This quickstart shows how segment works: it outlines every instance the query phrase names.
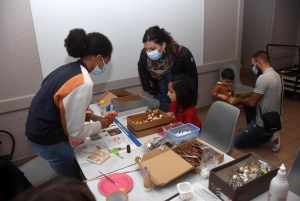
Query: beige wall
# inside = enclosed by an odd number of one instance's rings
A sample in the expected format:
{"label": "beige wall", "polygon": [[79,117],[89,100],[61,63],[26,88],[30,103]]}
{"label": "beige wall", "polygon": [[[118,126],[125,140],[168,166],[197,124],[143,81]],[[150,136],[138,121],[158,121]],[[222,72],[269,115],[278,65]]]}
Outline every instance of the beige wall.
{"label": "beige wall", "polygon": [[[0,41],[1,49],[0,58],[0,83],[1,87],[0,96],[0,128],[8,131],[12,133],[16,140],[16,146],[13,160],[17,160],[34,154],[27,142],[24,132],[28,108],[33,96],[39,88],[42,81],[42,75],[31,13],[29,0],[17,1],[19,0],[11,0],[9,1],[0,1],[0,20],[1,24]],[[242,0],[229,0],[225,1],[213,0],[205,1],[204,8],[204,65],[198,66],[199,80],[199,95],[197,107],[203,107],[211,104],[213,100],[210,95],[211,91],[218,80],[218,65],[233,63],[238,66],[240,59],[244,1]],[[94,85],[94,96],[91,102],[95,102],[100,93],[106,90],[112,90],[124,88],[136,94],[143,94],[138,77],[132,78]],[[9,139],[0,135],[0,137],[4,144],[0,145],[0,155],[7,153],[10,145]],[[55,59],[55,51],[52,58]]]}
{"label": "beige wall", "polygon": [[[296,45],[297,39],[299,36],[300,11],[299,13],[300,5],[300,0],[263,0],[265,1],[257,0],[246,0],[244,10],[244,21],[242,47],[242,60],[245,60],[245,66],[250,69],[251,65],[251,59],[254,53],[259,50],[265,50],[268,43],[276,44],[291,45]],[[282,48],[270,48],[271,65],[276,69],[293,66],[294,62],[295,53],[294,49]]]}

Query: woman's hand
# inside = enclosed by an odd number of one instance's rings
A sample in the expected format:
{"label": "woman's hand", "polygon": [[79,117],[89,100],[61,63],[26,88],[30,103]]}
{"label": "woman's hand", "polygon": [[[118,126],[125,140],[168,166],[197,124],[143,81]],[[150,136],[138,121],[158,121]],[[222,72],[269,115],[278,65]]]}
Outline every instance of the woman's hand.
{"label": "woman's hand", "polygon": [[96,115],[92,113],[86,113],[86,117],[85,121],[89,122],[90,120],[94,121],[98,121],[101,117]]}
{"label": "woman's hand", "polygon": [[105,118],[99,117],[101,118],[97,120],[102,124],[102,129],[107,128],[111,125],[110,124],[114,123],[113,122],[113,118]]}

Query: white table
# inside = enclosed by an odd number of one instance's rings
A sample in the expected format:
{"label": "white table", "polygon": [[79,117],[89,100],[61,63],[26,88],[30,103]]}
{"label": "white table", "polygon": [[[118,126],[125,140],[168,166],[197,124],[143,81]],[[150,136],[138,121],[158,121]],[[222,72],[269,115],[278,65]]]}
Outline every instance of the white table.
{"label": "white table", "polygon": [[[200,180],[199,176],[190,171],[184,175],[178,178],[166,185],[162,187],[152,185],[152,191],[148,192],[145,192],[143,186],[143,181],[142,170],[137,171],[128,173],[127,174],[133,178],[134,183],[133,187],[129,193],[128,193],[130,201],[158,201],[165,200],[179,192],[178,191],[176,185],[178,183],[184,182],[186,181],[192,184],[198,181],[207,188],[208,186],[208,180]],[[129,165],[135,163],[135,157],[138,156],[142,157],[145,152],[140,146],[139,148],[132,150],[131,153],[124,153],[120,154],[124,159],[114,156],[110,157],[107,161],[100,166],[92,163],[84,164],[80,166],[84,176],[88,179],[95,177],[100,176],[99,170],[104,173],[104,174],[118,169]],[[102,195],[98,190],[98,184],[99,180],[95,180],[87,182],[87,184],[97,200],[105,200],[105,196]],[[158,134],[154,134],[149,136],[143,137],[138,139],[142,144],[148,140],[156,136],[160,136]],[[300,200],[300,197],[291,192],[289,192],[288,200],[293,201]],[[253,200],[257,201],[266,201],[268,193],[266,192]],[[110,162],[115,160],[119,161],[108,171],[105,168],[105,163],[109,164]],[[220,165],[224,164],[233,160],[235,160],[230,156],[224,154],[224,161]],[[136,164],[132,166],[122,170],[118,171],[119,172],[138,169],[138,165]],[[99,111],[99,107],[96,103],[89,106],[97,114]],[[125,126],[127,124],[124,116],[124,121],[120,122]]]}

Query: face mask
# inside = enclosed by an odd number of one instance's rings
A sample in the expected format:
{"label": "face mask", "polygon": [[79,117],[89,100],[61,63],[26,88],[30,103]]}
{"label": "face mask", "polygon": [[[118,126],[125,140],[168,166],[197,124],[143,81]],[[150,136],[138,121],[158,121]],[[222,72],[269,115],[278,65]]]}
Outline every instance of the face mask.
{"label": "face mask", "polygon": [[106,68],[106,64],[103,59],[103,58],[102,56],[103,65],[104,63],[102,70],[99,68],[98,63],[97,66],[93,69],[94,70],[90,72],[91,74],[96,75],[102,74],[105,70]]}
{"label": "face mask", "polygon": [[157,60],[161,58],[162,54],[163,53],[159,53],[158,50],[155,50],[151,52],[147,52],[147,56],[152,60]]}
{"label": "face mask", "polygon": [[258,70],[255,65],[252,67],[253,74],[254,73],[256,76],[258,74]]}

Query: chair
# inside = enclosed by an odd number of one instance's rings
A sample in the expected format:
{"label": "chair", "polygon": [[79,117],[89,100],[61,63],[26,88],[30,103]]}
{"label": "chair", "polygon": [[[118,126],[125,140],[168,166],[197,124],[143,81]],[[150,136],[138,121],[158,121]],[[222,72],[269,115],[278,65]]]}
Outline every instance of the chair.
{"label": "chair", "polygon": [[231,155],[233,148],[234,139],[237,121],[240,111],[239,109],[227,103],[219,101],[215,101],[210,107],[203,123],[201,131],[197,137],[215,147],[226,154]]}
{"label": "chair", "polygon": [[[12,143],[10,154],[5,155],[1,156],[0,155],[0,159],[2,159],[6,160],[10,162],[12,162],[12,158],[14,150],[15,145],[15,141],[13,135],[7,131],[3,130],[0,130],[0,133],[4,133],[6,135],[10,136]],[[0,144],[2,144],[2,140],[1,139]],[[9,143],[5,143],[6,145]],[[5,138],[0,138],[3,139]]]}
{"label": "chair", "polygon": [[289,190],[299,196],[300,196],[300,186],[299,188],[300,180],[300,149],[299,147],[297,154],[289,171],[287,175],[287,179],[289,183]]}
{"label": "chair", "polygon": [[39,156],[33,159],[18,168],[24,173],[24,174],[33,186],[37,186],[57,176],[53,169],[51,167],[48,162]]}
{"label": "chair", "polygon": [[235,65],[231,64],[227,65],[225,65],[219,66],[219,75],[221,78],[221,74],[224,69],[229,68],[233,70],[235,75],[234,82],[234,84],[236,88],[236,94],[245,94],[253,92],[254,88],[249,86],[243,85],[240,80],[240,76],[238,71]]}

